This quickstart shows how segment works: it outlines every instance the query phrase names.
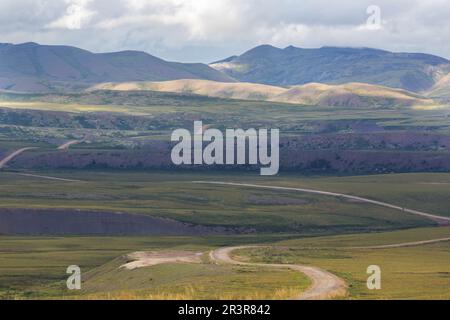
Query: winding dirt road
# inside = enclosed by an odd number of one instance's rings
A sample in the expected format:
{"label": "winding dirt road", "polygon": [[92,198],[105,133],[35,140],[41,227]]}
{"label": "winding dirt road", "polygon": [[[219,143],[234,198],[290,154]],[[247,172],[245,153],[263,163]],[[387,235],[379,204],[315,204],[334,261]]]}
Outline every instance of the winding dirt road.
{"label": "winding dirt road", "polygon": [[[312,285],[304,292],[298,295],[295,299],[307,300],[328,299],[339,297],[343,297],[347,295],[347,285],[344,280],[329,272],[320,268],[309,266],[289,264],[274,264],[252,263],[239,261],[232,259],[230,255],[232,251],[240,249],[253,248],[262,246],[238,246],[221,248],[210,252],[210,259],[217,263],[221,263],[239,265],[247,265],[263,267],[286,268],[302,272],[312,280]],[[448,225],[450,222],[450,217],[441,216],[402,207],[388,203],[357,196],[339,193],[311,189],[287,187],[262,185],[254,184],[213,181],[193,181],[193,183],[222,185],[246,187],[267,189],[274,190],[281,190],[296,191],[338,197],[344,198],[377,205],[424,217],[439,223]],[[450,238],[436,239],[395,244],[363,247],[354,247],[351,249],[378,249],[404,247],[430,244],[439,242],[450,241]]]}
{"label": "winding dirt road", "polygon": [[288,187],[274,186],[253,184],[241,183],[226,182],[214,181],[193,181],[193,183],[222,185],[247,187],[256,188],[268,189],[273,190],[281,190],[296,191],[308,193],[324,195],[343,198],[354,200],[361,202],[368,203],[385,207],[416,215],[424,217],[432,220],[440,224],[446,225],[450,224],[450,217],[436,215],[429,213],[424,212],[406,208],[388,203],[357,196],[339,193],[311,189]]}
{"label": "winding dirt road", "polygon": [[1,160],[0,163],[0,169],[2,168],[10,161],[15,157],[28,150],[35,149],[37,148],[35,147],[24,147],[26,148],[22,148],[15,151]]}
{"label": "winding dirt road", "polygon": [[343,297],[347,295],[347,286],[344,280],[329,272],[318,267],[288,264],[275,264],[253,263],[243,262],[232,259],[230,255],[233,250],[244,249],[260,247],[261,246],[237,246],[235,247],[227,247],[214,250],[210,252],[209,256],[212,261],[219,264],[226,264],[241,265],[276,268],[286,268],[301,272],[311,279],[312,283],[308,289],[297,296],[293,299],[300,300],[309,300],[330,299],[339,297]]}
{"label": "winding dirt road", "polygon": [[69,141],[61,145],[56,149],[60,150],[64,150],[69,149],[69,147],[75,144],[81,143],[84,140],[72,140],[70,141]]}
{"label": "winding dirt road", "polygon": [[[210,252],[209,256],[212,261],[219,264],[223,264],[242,265],[264,267],[279,268],[286,268],[301,272],[311,279],[312,283],[308,289],[297,296],[293,299],[300,300],[317,300],[337,298],[347,296],[347,285],[345,281],[337,276],[327,271],[317,267],[291,264],[276,264],[252,263],[235,260],[231,257],[231,253],[235,250],[257,248],[262,248],[266,246],[236,246],[234,247],[226,247],[217,249]],[[450,241],[450,238],[444,238],[411,242],[373,246],[342,248],[345,249],[383,249],[404,247],[424,245]]]}

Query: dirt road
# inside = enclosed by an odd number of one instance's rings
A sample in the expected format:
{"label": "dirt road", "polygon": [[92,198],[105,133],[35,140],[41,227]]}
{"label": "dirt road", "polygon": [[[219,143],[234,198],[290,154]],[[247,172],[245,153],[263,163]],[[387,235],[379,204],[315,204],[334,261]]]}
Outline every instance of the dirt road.
{"label": "dirt road", "polygon": [[240,249],[254,248],[258,246],[238,246],[236,247],[226,247],[211,251],[209,255],[211,260],[216,263],[218,263],[264,267],[279,268],[286,268],[301,272],[311,279],[312,283],[308,289],[297,296],[293,299],[304,300],[311,300],[328,299],[347,296],[347,286],[344,280],[325,270],[316,267],[290,264],[273,264],[253,263],[243,262],[232,259],[230,255],[232,251]]}
{"label": "dirt road", "polygon": [[81,180],[62,178],[44,175],[40,175],[25,173],[14,172],[14,173],[11,172],[11,174],[13,174],[24,176],[37,178],[42,179],[53,180],[57,181],[72,182],[85,182]]}
{"label": "dirt road", "polygon": [[24,147],[26,148],[22,148],[15,151],[0,161],[0,169],[2,168],[10,161],[15,157],[28,150],[35,149],[37,148],[35,147]]}
{"label": "dirt road", "polygon": [[372,246],[358,247],[349,247],[349,249],[375,249],[396,248],[403,247],[416,246],[430,244],[450,241],[450,237],[448,238],[444,238],[428,240],[418,241],[413,242],[401,243],[385,245]]}
{"label": "dirt road", "polygon": [[64,150],[68,149],[71,145],[77,144],[82,142],[82,140],[72,140],[70,141],[69,141],[61,145],[56,149],[60,150]]}
{"label": "dirt road", "polygon": [[388,203],[357,196],[339,193],[330,192],[312,189],[299,188],[287,187],[276,186],[262,185],[242,183],[224,182],[214,181],[193,181],[193,183],[208,184],[223,185],[236,186],[267,189],[274,190],[281,190],[296,191],[330,196],[344,198],[386,207],[408,213],[424,217],[432,220],[440,224],[444,224],[446,225],[450,224],[450,217],[436,215],[429,213],[406,208]]}
{"label": "dirt road", "polygon": [[[312,285],[304,292],[295,297],[297,299],[304,299],[308,300],[319,299],[328,299],[338,297],[344,297],[347,293],[347,286],[344,280],[325,270],[316,267],[290,264],[273,264],[251,263],[237,261],[231,258],[230,254],[233,250],[249,248],[254,248],[257,246],[241,246],[239,247],[228,247],[215,250],[210,252],[210,256],[211,260],[217,263],[224,263],[228,264],[262,266],[277,268],[287,268],[302,272],[312,280]],[[377,205],[428,218],[441,224],[449,224],[450,217],[440,216],[420,211],[405,208],[384,202],[374,200],[357,196],[311,189],[262,185],[252,184],[212,181],[194,181],[194,183],[239,186],[268,189],[273,190],[284,190],[304,192],[344,198]],[[450,241],[450,238],[437,239],[395,244],[366,247],[354,247],[354,249],[376,249],[391,248],[411,246],[429,244],[446,241]]]}
{"label": "dirt road", "polygon": [[[209,256],[212,262],[239,265],[245,265],[262,267],[285,268],[301,272],[311,279],[312,284],[305,292],[301,293],[293,299],[306,300],[310,300],[329,299],[347,296],[347,285],[344,280],[329,272],[318,267],[288,264],[274,264],[252,263],[234,260],[231,256],[232,251],[240,249],[261,248],[265,246],[237,246],[235,247],[227,247],[214,250],[210,252]],[[450,238],[444,238],[393,244],[373,246],[339,248],[342,249],[381,249],[417,246],[450,241]]]}

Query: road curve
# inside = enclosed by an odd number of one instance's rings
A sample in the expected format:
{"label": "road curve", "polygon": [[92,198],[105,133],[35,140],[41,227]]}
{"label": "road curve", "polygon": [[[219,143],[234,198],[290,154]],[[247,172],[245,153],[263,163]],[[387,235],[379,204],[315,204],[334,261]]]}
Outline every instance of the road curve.
{"label": "road curve", "polygon": [[339,193],[311,189],[288,187],[274,186],[253,184],[241,183],[226,182],[214,181],[193,181],[193,183],[208,184],[223,185],[247,187],[267,189],[274,190],[281,190],[296,191],[324,195],[337,197],[349,199],[381,206],[424,217],[432,220],[440,224],[444,224],[446,225],[450,224],[450,217],[441,216],[406,208],[388,203],[357,196]]}
{"label": "road curve", "polygon": [[226,247],[217,249],[210,252],[209,256],[212,261],[216,263],[264,267],[279,268],[286,268],[301,272],[311,279],[312,283],[310,287],[305,291],[293,298],[296,300],[314,300],[329,299],[341,297],[345,297],[347,294],[347,285],[344,280],[325,270],[316,267],[291,264],[273,264],[255,263],[243,262],[232,259],[230,255],[232,251],[240,249],[256,248],[262,246],[237,246],[233,247]]}
{"label": "road curve", "polygon": [[68,149],[71,145],[77,144],[82,142],[82,140],[72,140],[70,141],[69,141],[61,145],[56,149],[60,150],[64,150]]}
{"label": "road curve", "polygon": [[[214,250],[209,253],[209,257],[213,262],[218,263],[264,267],[281,268],[287,268],[301,272],[311,279],[312,285],[305,291],[293,298],[297,300],[314,300],[338,298],[347,296],[347,285],[344,280],[329,272],[318,267],[288,264],[274,264],[252,263],[234,260],[230,255],[232,251],[240,249],[261,248],[266,246],[237,246],[233,247],[225,247]],[[418,241],[385,245],[356,247],[344,247],[338,249],[382,249],[406,247],[424,245],[450,241],[450,237],[444,238]]]}
{"label": "road curve", "polygon": [[15,157],[28,150],[35,149],[37,148],[35,147],[26,147],[17,150],[7,156],[0,161],[0,169],[2,168],[10,161]]}

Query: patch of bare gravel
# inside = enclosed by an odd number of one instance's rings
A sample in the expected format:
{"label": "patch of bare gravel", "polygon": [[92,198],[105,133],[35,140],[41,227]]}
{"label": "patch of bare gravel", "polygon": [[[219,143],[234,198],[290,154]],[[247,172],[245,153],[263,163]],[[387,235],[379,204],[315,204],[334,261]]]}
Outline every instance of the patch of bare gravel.
{"label": "patch of bare gravel", "polygon": [[127,255],[126,259],[130,261],[120,266],[120,268],[124,268],[128,270],[145,267],[168,263],[201,263],[202,252],[180,251],[159,252],[151,251],[137,251],[139,252],[134,252]]}

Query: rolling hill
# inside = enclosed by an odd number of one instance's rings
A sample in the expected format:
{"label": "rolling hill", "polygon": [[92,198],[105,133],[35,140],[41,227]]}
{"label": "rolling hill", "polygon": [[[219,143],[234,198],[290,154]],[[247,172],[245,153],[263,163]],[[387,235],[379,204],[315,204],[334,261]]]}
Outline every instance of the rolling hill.
{"label": "rolling hill", "polygon": [[284,49],[264,45],[254,48],[239,56],[235,56],[210,64],[169,62],[141,51],[125,51],[109,53],[94,53],[71,46],[41,45],[29,42],[21,44],[0,44],[0,91],[7,91],[41,93],[68,91],[81,91],[99,84],[104,87],[107,82],[116,89],[133,87],[137,90],[147,90],[190,93],[222,98],[271,101],[306,104],[337,105],[347,104],[351,106],[368,104],[383,105],[390,103],[405,105],[427,104],[431,102],[410,92],[393,90],[397,88],[422,93],[434,98],[442,96],[446,100],[450,95],[450,61],[440,57],[424,54],[394,53],[382,50],[363,48],[337,48],[303,49],[290,46]]}
{"label": "rolling hill", "polygon": [[450,101],[450,74],[446,75],[448,76],[445,76],[438,81],[431,89],[427,94],[429,97],[438,98],[439,98],[445,101]]}
{"label": "rolling hill", "polygon": [[204,80],[196,80],[184,79],[171,81],[155,82],[141,82],[107,83],[97,85],[89,89],[90,91],[101,90],[140,91],[146,90],[164,92],[171,92],[189,94],[195,94],[212,97],[235,99],[269,101],[310,105],[360,107],[368,107],[432,105],[434,102],[417,94],[404,90],[360,83],[351,83],[340,85],[330,85],[314,83],[299,86],[283,87],[249,83],[227,83]]}
{"label": "rolling hill", "polygon": [[198,63],[191,64],[185,63],[169,62],[143,52],[135,51],[126,51],[110,53],[94,53],[74,47],[64,46],[41,45],[34,43],[15,44],[0,44],[0,89],[13,91],[34,92],[43,92],[59,90],[66,88],[72,90],[87,87],[97,83],[109,81],[157,81],[179,79],[205,79],[219,81],[234,81],[230,77],[204,64]]}
{"label": "rolling hill", "polygon": [[450,61],[441,57],[418,53],[394,53],[382,50],[366,48],[350,48],[324,47],[316,49],[306,49],[290,46],[282,49],[267,45],[261,45],[250,50],[239,56],[235,56],[209,64],[214,68],[223,72],[236,79],[243,82],[262,83],[272,85],[299,85],[314,82],[330,84],[340,84],[352,82],[357,82],[373,84],[419,92],[429,90],[443,76],[449,73]]}

